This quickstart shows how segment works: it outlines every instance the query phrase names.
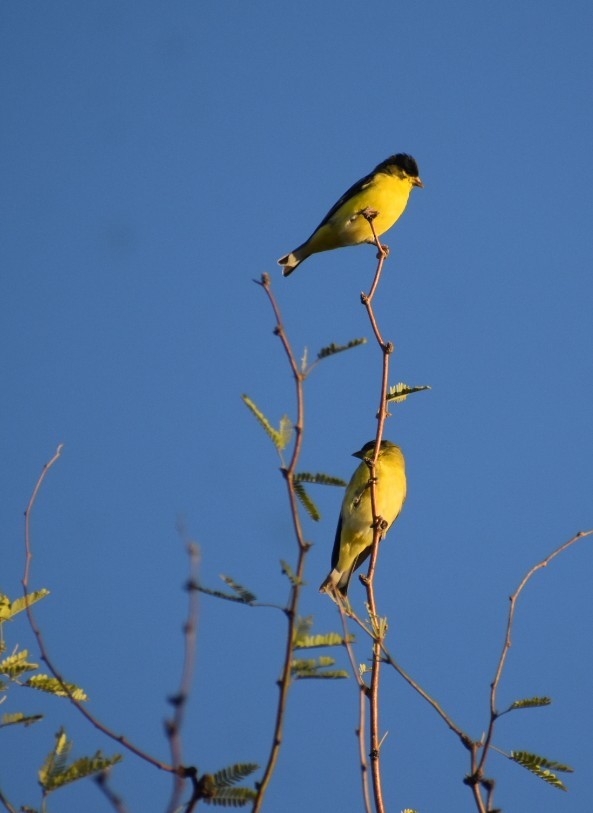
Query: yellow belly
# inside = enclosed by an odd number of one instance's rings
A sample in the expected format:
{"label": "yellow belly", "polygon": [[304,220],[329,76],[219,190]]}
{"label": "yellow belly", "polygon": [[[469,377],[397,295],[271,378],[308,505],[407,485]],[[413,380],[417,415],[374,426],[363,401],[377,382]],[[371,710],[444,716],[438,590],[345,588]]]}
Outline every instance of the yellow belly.
{"label": "yellow belly", "polygon": [[343,204],[325,224],[315,232],[305,246],[307,251],[307,255],[340,247],[374,241],[370,223],[359,213],[368,208],[379,212],[374,220],[374,228],[380,236],[393,226],[405,209],[410,195],[411,187],[410,180],[380,173],[369,185]]}

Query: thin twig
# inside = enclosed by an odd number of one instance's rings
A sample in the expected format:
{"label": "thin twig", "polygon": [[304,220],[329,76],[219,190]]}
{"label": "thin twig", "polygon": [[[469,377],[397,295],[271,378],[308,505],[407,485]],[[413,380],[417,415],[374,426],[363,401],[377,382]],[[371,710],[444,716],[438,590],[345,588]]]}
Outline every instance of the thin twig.
{"label": "thin twig", "polygon": [[544,568],[554,559],[578,541],[593,534],[593,529],[579,532],[569,540],[556,549],[544,559],[530,569],[526,574],[515,591],[509,598],[510,603],[504,643],[494,678],[491,684],[490,699],[490,721],[486,734],[476,774],[478,779],[482,779],[484,768],[491,746],[496,722],[501,713],[498,712],[496,706],[497,692],[510,648],[512,644],[512,630],[518,598],[529,581],[535,573]]}
{"label": "thin twig", "polygon": [[440,704],[415,680],[397,663],[384,644],[382,644],[382,648],[384,661],[394,668],[394,670],[427,702],[428,702],[450,729],[457,735],[464,746],[469,749],[474,745],[473,741],[452,719],[444,710]]}
{"label": "thin twig", "polygon": [[0,802],[5,808],[8,813],[17,813],[17,811],[5,796],[0,789]]}
{"label": "thin twig", "polygon": [[112,790],[108,783],[109,775],[109,770],[105,770],[98,774],[95,779],[95,782],[112,806],[116,813],[127,813],[127,809],[124,804],[122,798]]}
{"label": "thin twig", "polygon": [[365,307],[375,336],[383,354],[381,389],[379,407],[377,414],[377,428],[373,460],[369,462],[371,503],[373,520],[373,539],[369,565],[366,577],[361,577],[366,588],[368,609],[373,631],[373,645],[371,679],[368,696],[370,711],[370,753],[375,805],[377,813],[385,813],[383,797],[381,773],[380,750],[382,741],[379,729],[379,693],[381,662],[382,658],[381,651],[383,634],[377,611],[374,587],[374,578],[378,555],[379,543],[384,531],[383,519],[378,515],[376,501],[376,466],[383,437],[384,426],[387,415],[386,403],[389,369],[389,358],[393,350],[393,344],[384,341],[373,310],[372,302],[378,287],[385,259],[388,255],[388,249],[380,243],[373,221],[377,213],[372,210],[366,210],[361,213],[369,223],[377,250],[378,263],[371,289],[368,294],[361,293],[361,302]]}
{"label": "thin twig", "polygon": [[50,658],[42,633],[35,620],[31,607],[28,603],[30,570],[33,557],[31,542],[31,533],[30,524],[32,511],[41,487],[49,471],[59,458],[64,445],[59,445],[55,454],[45,466],[35,486],[25,513],[25,548],[26,554],[24,572],[22,580],[28,620],[39,647],[42,659],[73,705],[94,727],[126,749],[145,761],[162,770],[173,773],[173,767],[153,757],[133,744],[122,735],[117,734],[99,721],[74,696],[64,678]]}
{"label": "thin twig", "polygon": [[199,550],[195,543],[189,541],[187,548],[189,559],[189,579],[187,583],[188,599],[187,619],[184,625],[184,659],[179,690],[175,696],[169,699],[174,708],[174,714],[172,719],[165,722],[165,729],[170,743],[172,763],[175,770],[172,794],[166,813],[174,813],[178,810],[187,775],[184,770],[183,766],[181,733],[191,689],[195,667],[198,611],[199,607],[197,583],[198,576]]}
{"label": "thin twig", "polygon": [[277,763],[282,742],[288,694],[291,683],[291,669],[294,635],[301,590],[303,584],[306,555],[310,547],[304,538],[294,483],[294,477],[301,450],[304,421],[304,399],[303,386],[304,376],[299,368],[285,330],[278,304],[271,290],[271,283],[268,275],[264,274],[258,284],[263,288],[272,307],[276,321],[274,332],[280,339],[285,351],[292,373],[296,389],[297,419],[294,426],[295,440],[289,465],[281,470],[286,482],[294,532],[298,547],[298,557],[295,578],[291,585],[290,594],[285,611],[288,621],[284,659],[280,678],[278,682],[279,693],[272,745],[262,779],[257,785],[257,795],[253,804],[253,813],[258,813],[261,809],[264,797]]}
{"label": "thin twig", "polygon": [[346,618],[347,613],[343,602],[338,601],[337,605],[339,610],[343,631],[344,643],[351,666],[352,671],[359,688],[359,724],[355,733],[358,739],[362,789],[365,813],[372,813],[369,783],[369,767],[367,758],[365,734],[366,728],[366,706],[369,689],[358,668],[350,638]]}

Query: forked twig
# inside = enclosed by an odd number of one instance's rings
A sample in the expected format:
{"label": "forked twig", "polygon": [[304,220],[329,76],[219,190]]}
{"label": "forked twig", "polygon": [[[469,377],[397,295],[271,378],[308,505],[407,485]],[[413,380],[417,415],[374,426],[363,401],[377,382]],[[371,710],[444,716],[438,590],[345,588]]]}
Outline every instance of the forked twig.
{"label": "forked twig", "polygon": [[496,707],[497,693],[509,652],[512,645],[512,632],[517,602],[523,590],[532,577],[540,570],[544,568],[558,556],[568,549],[578,541],[593,534],[593,529],[579,532],[530,569],[525,575],[515,591],[509,598],[510,603],[504,642],[494,678],[490,688],[490,716],[488,728],[484,737],[479,760],[476,753],[472,764],[472,772],[468,778],[467,783],[472,785],[474,789],[479,785],[485,788],[489,800],[488,807],[483,810],[490,810],[493,791],[493,782],[484,777],[485,764],[492,746],[492,741],[497,720],[505,712],[499,712]]}

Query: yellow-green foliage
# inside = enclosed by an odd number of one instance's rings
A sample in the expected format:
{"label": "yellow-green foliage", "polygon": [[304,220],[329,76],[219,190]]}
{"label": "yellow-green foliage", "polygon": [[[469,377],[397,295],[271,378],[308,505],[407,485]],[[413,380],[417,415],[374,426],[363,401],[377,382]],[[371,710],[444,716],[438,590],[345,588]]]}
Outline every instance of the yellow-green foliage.
{"label": "yellow-green foliage", "polygon": [[68,765],[67,760],[72,747],[72,742],[68,738],[63,728],[56,735],[56,742],[54,748],[49,754],[38,773],[39,781],[45,793],[49,793],[65,785],[103,771],[120,761],[122,756],[105,757],[99,750],[93,757],[82,757]]}
{"label": "yellow-green foliage", "polygon": [[232,807],[243,807],[256,797],[256,793],[253,789],[244,787],[231,787],[236,783],[240,781],[258,769],[259,765],[252,763],[237,763],[212,774],[204,774],[199,781],[200,797],[205,803],[219,806]]}
{"label": "yellow-green foliage", "polygon": [[359,338],[350,341],[345,345],[338,345],[332,342],[331,344],[321,349],[317,355],[317,359],[320,360],[336,354],[367,343],[367,338]]}
{"label": "yellow-green foliage", "polygon": [[553,771],[573,773],[573,769],[569,766],[555,761],[549,760],[539,755],[524,751],[511,751],[510,758],[514,761],[554,787],[566,791],[566,787]]}
{"label": "yellow-green foliage", "polygon": [[27,607],[32,605],[49,595],[49,590],[43,589],[29,594],[25,597],[21,597],[11,602],[7,595],[0,593],[0,624],[5,621],[10,620],[19,613],[24,611]]}
{"label": "yellow-green foliage", "polygon": [[347,485],[346,481],[340,478],[327,475],[323,473],[317,473],[301,472],[294,475],[294,482],[302,482],[343,487]]}
{"label": "yellow-green foliage", "polygon": [[331,670],[327,668],[335,664],[335,659],[328,656],[321,656],[316,659],[293,659],[291,663],[291,674],[294,679],[333,679],[346,678],[350,675],[344,670]]}
{"label": "yellow-green foliage", "polygon": [[294,486],[295,492],[301,503],[311,518],[312,519],[317,522],[322,518],[317,507],[306,491],[301,482],[294,481]]}
{"label": "yellow-green foliage", "polygon": [[6,658],[0,662],[0,674],[6,675],[9,679],[14,680],[24,673],[38,669],[40,665],[27,661],[28,655],[28,650],[22,650],[22,651]]}
{"label": "yellow-green foliage", "polygon": [[286,415],[281,418],[278,431],[276,430],[268,419],[263,413],[247,395],[243,394],[241,397],[246,405],[262,426],[280,453],[288,444],[292,436],[292,423]]}
{"label": "yellow-green foliage", "polygon": [[518,709],[541,707],[549,705],[552,703],[552,699],[546,696],[536,697],[528,698],[516,701],[509,707],[508,711]]}
{"label": "yellow-green foliage", "polygon": [[401,382],[389,388],[386,397],[386,402],[396,402],[396,403],[404,401],[409,395],[417,392],[431,389],[431,387],[427,385],[412,387],[402,382]]}
{"label": "yellow-green foliage", "polygon": [[204,587],[200,585],[196,585],[199,591],[209,595],[227,600],[250,605],[256,600],[256,595],[235,581],[230,576],[221,575],[220,577],[235,593],[229,593]]}
{"label": "yellow-green foliage", "polygon": [[43,715],[25,715],[20,712],[15,712],[17,713],[5,714],[1,717],[0,727],[5,727],[11,725],[24,724],[22,725],[29,726],[43,719]]}
{"label": "yellow-green foliage", "polygon": [[[293,637],[293,649],[315,648],[335,646],[341,646],[347,642],[342,635],[334,632],[324,634],[310,635],[313,622],[312,615],[304,618],[300,618],[296,621]],[[348,636],[348,642],[354,641],[354,635]]]}
{"label": "yellow-green foliage", "polygon": [[89,699],[84,690],[72,683],[64,683],[68,691],[65,690],[60,682],[55,678],[50,677],[46,675],[37,675],[28,679],[24,685],[42,691],[61,697],[71,697],[78,701],[85,701]]}

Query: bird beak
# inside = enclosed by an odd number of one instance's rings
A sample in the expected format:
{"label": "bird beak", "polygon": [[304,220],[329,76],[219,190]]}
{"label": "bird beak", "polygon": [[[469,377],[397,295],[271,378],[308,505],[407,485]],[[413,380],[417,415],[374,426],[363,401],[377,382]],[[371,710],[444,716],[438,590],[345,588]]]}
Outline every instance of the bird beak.
{"label": "bird beak", "polygon": [[359,459],[363,459],[364,457],[364,456],[361,450],[352,454],[352,456],[357,458]]}
{"label": "bird beak", "polygon": [[424,185],[422,181],[419,177],[416,177],[412,179],[412,185],[422,188],[424,188]]}

